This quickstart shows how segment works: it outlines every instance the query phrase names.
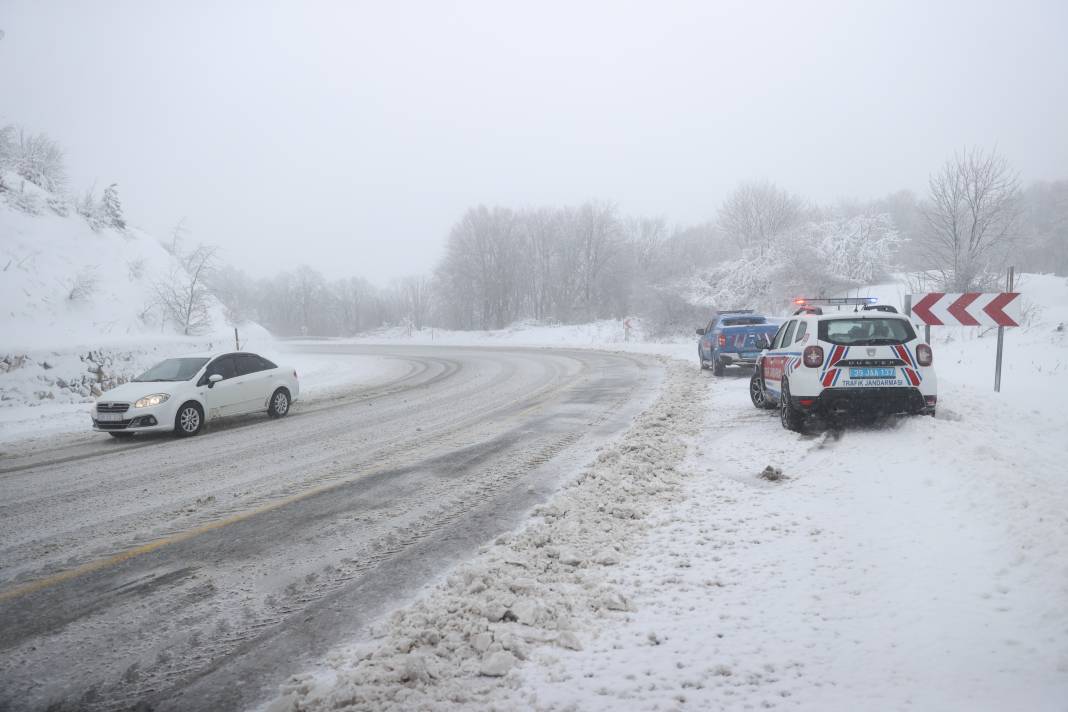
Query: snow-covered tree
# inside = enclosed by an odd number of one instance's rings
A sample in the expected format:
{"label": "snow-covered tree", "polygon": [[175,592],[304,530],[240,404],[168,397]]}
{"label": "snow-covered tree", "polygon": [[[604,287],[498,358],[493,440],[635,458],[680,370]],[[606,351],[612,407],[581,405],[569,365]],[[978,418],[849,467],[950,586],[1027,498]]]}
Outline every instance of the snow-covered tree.
{"label": "snow-covered tree", "polygon": [[983,286],[993,273],[1000,273],[1005,258],[1016,237],[1021,210],[1021,197],[1018,178],[1006,159],[995,151],[986,152],[979,147],[956,154],[944,164],[941,170],[929,178],[929,198],[923,209],[924,223],[923,245],[930,269],[936,269],[941,276],[942,287],[947,291],[966,292]]}
{"label": "snow-covered tree", "polygon": [[846,219],[838,218],[811,225],[807,228],[811,235],[810,244],[818,244],[821,254],[826,257],[826,269],[831,274],[844,280],[858,284],[869,284],[889,271],[891,261],[902,241],[900,235],[888,214],[859,215]]}
{"label": "snow-covered tree", "polygon": [[755,250],[759,255],[769,251],[779,236],[798,225],[805,216],[801,199],[767,181],[759,181],[740,184],[721,206],[718,219],[721,230],[740,250]]}
{"label": "snow-covered tree", "polygon": [[184,335],[198,335],[207,330],[211,324],[210,312],[211,294],[208,288],[206,278],[214,266],[217,252],[217,248],[205,245],[201,245],[188,253],[180,256],[180,264],[173,269],[169,275],[155,285],[157,298],[165,315]]}
{"label": "snow-covered tree", "polygon": [[118,193],[118,184],[112,183],[104,190],[100,205],[100,210],[107,225],[121,231],[126,230],[126,222],[123,216],[122,208]]}

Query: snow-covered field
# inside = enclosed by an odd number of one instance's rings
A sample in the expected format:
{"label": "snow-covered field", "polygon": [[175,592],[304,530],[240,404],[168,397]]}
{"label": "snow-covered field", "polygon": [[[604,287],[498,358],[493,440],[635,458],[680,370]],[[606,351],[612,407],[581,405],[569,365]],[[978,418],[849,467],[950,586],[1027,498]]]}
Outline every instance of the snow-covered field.
{"label": "snow-covered field", "polygon": [[[295,676],[267,708],[273,710],[489,708],[493,709],[777,709],[1064,710],[1068,708],[1068,419],[1060,405],[1068,395],[1068,284],[1064,278],[1028,275],[1022,287],[1033,307],[1029,326],[1008,332],[1002,393],[993,393],[994,332],[936,328],[933,338],[941,388],[938,418],[897,419],[880,427],[797,435],[784,432],[774,415],[751,408],[744,377],[716,379],[698,371],[688,345],[606,343],[601,348],[661,350],[691,361],[673,367],[662,397],[625,435],[514,535],[502,538],[376,629],[371,641],[338,650],[318,669]],[[545,346],[548,336],[518,330],[484,339]],[[760,477],[769,465],[781,478]]]}

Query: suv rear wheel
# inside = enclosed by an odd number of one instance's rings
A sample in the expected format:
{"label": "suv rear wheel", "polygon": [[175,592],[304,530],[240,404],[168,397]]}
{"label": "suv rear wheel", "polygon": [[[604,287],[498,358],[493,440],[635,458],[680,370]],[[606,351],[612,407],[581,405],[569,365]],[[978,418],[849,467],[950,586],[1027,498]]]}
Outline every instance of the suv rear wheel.
{"label": "suv rear wheel", "polygon": [[788,381],[783,378],[780,397],[780,419],[783,427],[793,432],[802,432],[804,418],[802,413],[792,405]]}
{"label": "suv rear wheel", "polygon": [[773,406],[769,399],[765,390],[763,382],[759,372],[759,366],[758,371],[753,374],[750,381],[750,390],[751,400],[754,406],[759,409],[769,409]]}

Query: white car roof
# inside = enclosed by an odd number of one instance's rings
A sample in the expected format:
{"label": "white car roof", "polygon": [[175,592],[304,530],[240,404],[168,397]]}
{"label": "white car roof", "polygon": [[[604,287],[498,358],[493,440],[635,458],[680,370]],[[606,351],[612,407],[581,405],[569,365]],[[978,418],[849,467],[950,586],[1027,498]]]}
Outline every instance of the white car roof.
{"label": "white car roof", "polygon": [[836,312],[820,314],[805,313],[797,315],[799,317],[808,317],[819,320],[852,319],[869,319],[876,318],[880,319],[893,318],[910,321],[908,316],[898,313],[888,312],[873,310],[854,312]]}
{"label": "white car roof", "polygon": [[260,354],[243,350],[224,350],[226,351],[206,352],[202,352],[186,354],[170,357],[171,358],[205,358],[212,359],[219,356],[235,354],[247,354],[256,356],[260,356]]}

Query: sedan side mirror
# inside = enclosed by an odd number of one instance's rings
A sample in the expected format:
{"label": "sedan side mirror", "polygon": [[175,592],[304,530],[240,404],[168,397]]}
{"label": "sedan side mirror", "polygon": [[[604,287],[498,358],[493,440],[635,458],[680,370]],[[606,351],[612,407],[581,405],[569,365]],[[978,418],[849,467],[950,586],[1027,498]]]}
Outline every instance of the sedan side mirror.
{"label": "sedan side mirror", "polygon": [[208,387],[211,388],[217,383],[224,380],[222,374],[211,374],[208,379]]}
{"label": "sedan side mirror", "polygon": [[704,335],[707,331],[703,328],[697,328],[696,331],[697,335]]}

